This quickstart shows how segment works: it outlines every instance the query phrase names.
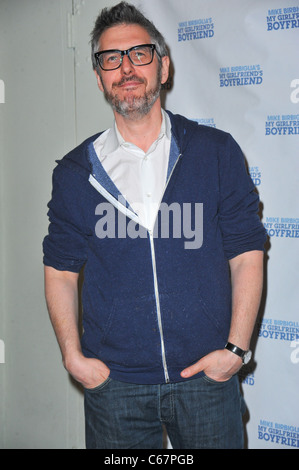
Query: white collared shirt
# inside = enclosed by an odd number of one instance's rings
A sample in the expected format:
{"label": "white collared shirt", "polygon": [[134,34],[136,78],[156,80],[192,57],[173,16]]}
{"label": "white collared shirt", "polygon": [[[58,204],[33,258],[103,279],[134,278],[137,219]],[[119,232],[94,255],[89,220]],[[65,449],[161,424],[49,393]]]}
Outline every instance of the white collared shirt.
{"label": "white collared shirt", "polygon": [[116,186],[138,216],[141,225],[151,230],[154,226],[157,214],[165,188],[168,167],[171,137],[171,126],[170,119],[166,112],[162,109],[162,124],[160,134],[158,138],[151,146],[147,152],[145,152],[133,144],[125,141],[121,135],[116,125],[103,133],[94,143],[94,148],[101,163],[107,173]]}

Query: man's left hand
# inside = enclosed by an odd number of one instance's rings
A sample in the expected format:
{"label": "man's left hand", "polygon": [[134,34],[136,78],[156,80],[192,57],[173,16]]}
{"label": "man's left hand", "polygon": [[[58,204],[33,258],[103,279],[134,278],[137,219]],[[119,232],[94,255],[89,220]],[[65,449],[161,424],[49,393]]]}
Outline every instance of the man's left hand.
{"label": "man's left hand", "polygon": [[242,366],[242,359],[233,353],[225,349],[221,350],[217,350],[210,353],[191,366],[188,367],[181,372],[181,376],[184,378],[189,378],[200,372],[204,372],[206,376],[218,382],[224,382],[228,380],[239,371]]}

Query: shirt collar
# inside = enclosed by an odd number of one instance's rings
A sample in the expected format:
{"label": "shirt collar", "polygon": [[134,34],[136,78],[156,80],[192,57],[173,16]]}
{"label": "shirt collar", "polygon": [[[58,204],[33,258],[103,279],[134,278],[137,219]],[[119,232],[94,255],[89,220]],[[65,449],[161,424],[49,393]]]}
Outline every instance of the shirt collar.
{"label": "shirt collar", "polygon": [[[118,130],[116,122],[114,122],[114,126],[111,127],[102,148],[102,155],[106,156],[115,151],[120,147],[127,144]],[[159,136],[157,140],[158,141],[165,136],[167,139],[171,140],[171,122],[169,117],[167,113],[162,109],[162,121],[161,130]]]}

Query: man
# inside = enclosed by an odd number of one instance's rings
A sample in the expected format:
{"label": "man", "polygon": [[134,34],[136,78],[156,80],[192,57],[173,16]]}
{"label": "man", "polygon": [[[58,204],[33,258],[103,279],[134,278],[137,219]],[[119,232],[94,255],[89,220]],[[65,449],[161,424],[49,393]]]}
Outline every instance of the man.
{"label": "man", "polygon": [[[64,366],[85,389],[86,448],[162,448],[162,424],[165,424],[173,448],[242,448],[241,398],[236,374],[248,357],[250,341],[259,305],[262,287],[264,230],[257,215],[259,201],[250,178],[246,172],[241,151],[230,135],[195,123],[161,109],[160,88],[168,79],[169,59],[163,37],[149,21],[132,5],[122,2],[109,10],[104,9],[97,20],[92,35],[92,58],[98,86],[114,110],[115,126],[88,139],[61,160],[54,171],[52,200],[49,204],[50,233],[44,240],[45,287],[50,317],[61,349]],[[81,342],[78,330],[78,275],[84,265],[83,307],[83,336]]]}

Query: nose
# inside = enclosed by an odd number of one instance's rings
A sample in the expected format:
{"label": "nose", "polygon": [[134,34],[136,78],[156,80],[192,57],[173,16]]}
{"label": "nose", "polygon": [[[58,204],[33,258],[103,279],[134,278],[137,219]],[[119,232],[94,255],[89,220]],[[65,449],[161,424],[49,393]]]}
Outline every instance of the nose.
{"label": "nose", "polygon": [[121,68],[124,74],[128,74],[134,71],[134,66],[127,55],[124,55],[123,58],[121,66]]}

